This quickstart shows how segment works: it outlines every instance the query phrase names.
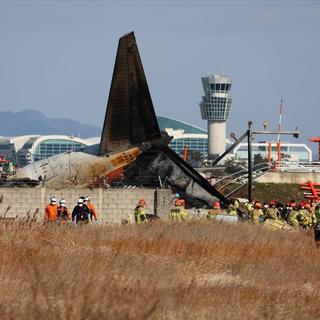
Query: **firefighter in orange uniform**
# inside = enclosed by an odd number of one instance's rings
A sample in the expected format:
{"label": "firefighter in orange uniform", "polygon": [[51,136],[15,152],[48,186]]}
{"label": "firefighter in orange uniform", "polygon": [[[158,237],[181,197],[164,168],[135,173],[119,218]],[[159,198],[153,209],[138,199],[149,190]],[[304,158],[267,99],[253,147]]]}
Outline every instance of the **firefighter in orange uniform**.
{"label": "firefighter in orange uniform", "polygon": [[50,203],[46,206],[45,211],[45,215],[44,217],[45,221],[50,222],[55,222],[57,219],[57,210],[58,206],[57,205],[57,201],[55,197],[51,197],[50,199]]}
{"label": "firefighter in orange uniform", "polygon": [[96,222],[98,220],[95,206],[94,205],[91,201],[91,197],[87,196],[86,198],[87,202],[87,207],[89,208],[91,221],[93,221],[93,217]]}

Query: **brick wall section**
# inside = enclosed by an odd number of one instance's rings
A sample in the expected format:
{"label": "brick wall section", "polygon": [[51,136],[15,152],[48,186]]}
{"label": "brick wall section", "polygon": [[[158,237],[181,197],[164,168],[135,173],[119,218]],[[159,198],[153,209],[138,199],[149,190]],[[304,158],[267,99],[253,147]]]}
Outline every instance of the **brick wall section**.
{"label": "brick wall section", "polygon": [[147,204],[147,213],[154,213],[154,209],[162,218],[166,218],[170,209],[173,197],[171,190],[139,189],[134,190],[124,189],[68,189],[54,190],[43,188],[0,188],[0,199],[2,198],[0,205],[0,216],[13,217],[24,217],[29,213],[32,217],[35,213],[38,219],[43,219],[44,209],[51,196],[55,196],[58,200],[62,198],[66,200],[68,207],[71,211],[76,204],[78,197],[82,195],[87,196],[91,196],[92,200],[96,207],[98,216],[102,223],[121,223],[121,219],[129,219],[133,222],[133,211],[139,199],[144,198]]}

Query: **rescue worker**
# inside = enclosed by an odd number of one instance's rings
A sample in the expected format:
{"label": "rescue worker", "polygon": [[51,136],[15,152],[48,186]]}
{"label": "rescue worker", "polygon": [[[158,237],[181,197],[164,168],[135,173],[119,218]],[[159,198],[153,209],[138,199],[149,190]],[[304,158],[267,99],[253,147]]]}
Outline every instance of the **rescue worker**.
{"label": "rescue worker", "polygon": [[262,210],[264,214],[264,221],[267,217],[267,213],[269,208],[269,204],[265,202],[264,201]]}
{"label": "rescue worker", "polygon": [[278,219],[283,220],[285,220],[285,208],[284,204],[277,202],[276,207],[278,211]]}
{"label": "rescue worker", "polygon": [[315,224],[314,229],[314,237],[316,245],[317,249],[318,248],[320,247],[320,221],[319,221]]}
{"label": "rescue worker", "polygon": [[93,221],[93,217],[96,222],[98,220],[96,210],[94,205],[91,201],[91,197],[87,196],[86,198],[87,202],[87,206],[89,209],[90,213],[91,221]]}
{"label": "rescue worker", "polygon": [[213,209],[209,210],[207,214],[207,218],[208,220],[215,221],[216,219],[216,215],[221,213],[221,206],[219,201],[215,201],[213,204]]}
{"label": "rescue worker", "polygon": [[291,203],[292,202],[288,202],[285,207],[283,213],[283,219],[289,224],[290,224],[289,220],[289,216],[292,210]]}
{"label": "rescue worker", "polygon": [[282,219],[289,223],[289,217],[291,210],[292,212],[291,202],[288,202],[285,207],[281,215]]}
{"label": "rescue worker", "polygon": [[315,208],[317,204],[314,199],[311,199],[309,202],[311,209],[312,214],[315,214]]}
{"label": "rescue worker", "polygon": [[184,199],[180,199],[180,210],[179,214],[180,214],[181,221],[185,221],[187,219],[188,215],[188,213],[186,209],[185,208],[185,201]]}
{"label": "rescue worker", "polygon": [[279,212],[277,208],[276,207],[276,203],[273,199],[273,201],[271,201],[268,209],[266,213],[266,219],[269,219],[278,220]]}
{"label": "rescue worker", "polygon": [[88,206],[87,197],[83,196],[78,197],[83,200],[83,206],[86,206],[88,208],[89,212],[89,222],[92,222],[92,217],[90,213],[90,210]]}
{"label": "rescue worker", "polygon": [[312,226],[312,220],[310,215],[308,211],[305,206],[307,204],[303,201],[301,201],[299,205],[299,213],[300,215],[298,216],[299,220],[301,226],[305,228]]}
{"label": "rescue worker", "polygon": [[60,222],[68,222],[66,221],[71,220],[71,216],[70,212],[66,206],[66,201],[63,199],[62,198],[59,202],[60,206],[57,207],[57,220]]}
{"label": "rescue worker", "polygon": [[57,219],[57,201],[55,197],[54,196],[50,198],[50,202],[45,208],[45,214],[44,218],[46,222],[55,222]]}
{"label": "rescue worker", "polygon": [[90,222],[89,217],[89,210],[87,206],[83,204],[85,203],[84,202],[82,198],[79,198],[77,204],[74,208],[72,214],[72,219],[73,223],[81,224],[85,224]]}
{"label": "rescue worker", "polygon": [[298,229],[299,229],[301,219],[299,210],[296,204],[297,203],[291,202],[291,209],[289,215],[289,223],[293,228]]}
{"label": "rescue worker", "polygon": [[253,208],[254,210],[255,199],[252,199],[252,201],[247,203],[246,202],[246,206],[247,212],[249,217],[251,217],[252,213]]}
{"label": "rescue worker", "polygon": [[316,224],[317,222],[317,218],[316,218],[314,210],[313,210],[311,205],[310,203],[306,203],[305,206],[306,209],[308,213],[307,213],[310,218],[311,222],[310,227]]}
{"label": "rescue worker", "polygon": [[257,224],[259,224],[260,220],[260,217],[263,217],[262,204],[260,202],[256,201],[254,207],[254,208],[251,212],[251,217],[252,223]]}
{"label": "rescue worker", "polygon": [[230,201],[229,210],[228,214],[235,216],[239,213],[238,212],[237,210],[238,210],[240,206],[240,203],[238,199],[231,199]]}
{"label": "rescue worker", "polygon": [[176,199],[174,203],[174,208],[172,208],[169,215],[169,219],[172,221],[177,221],[181,222],[182,220],[180,215],[180,211],[181,201],[180,199]]}
{"label": "rescue worker", "polygon": [[316,204],[315,209],[315,215],[318,223],[319,222],[320,222],[320,202]]}
{"label": "rescue worker", "polygon": [[140,199],[138,203],[138,204],[134,210],[135,223],[137,224],[141,224],[148,221],[146,216],[145,209],[146,203],[144,199]]}

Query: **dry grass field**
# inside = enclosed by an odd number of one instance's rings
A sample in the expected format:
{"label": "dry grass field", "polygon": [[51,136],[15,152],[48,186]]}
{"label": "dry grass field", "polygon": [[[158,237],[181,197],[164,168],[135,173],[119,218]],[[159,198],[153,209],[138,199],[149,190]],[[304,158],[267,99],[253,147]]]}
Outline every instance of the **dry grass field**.
{"label": "dry grass field", "polygon": [[283,319],[320,319],[320,252],[314,246],[312,232],[272,231],[245,223],[235,225],[201,222],[192,222],[184,224],[171,224],[159,223],[140,226],[90,226],[75,228],[63,226],[47,226],[17,223],[0,226],[0,264],[1,268],[0,291],[0,319]]}

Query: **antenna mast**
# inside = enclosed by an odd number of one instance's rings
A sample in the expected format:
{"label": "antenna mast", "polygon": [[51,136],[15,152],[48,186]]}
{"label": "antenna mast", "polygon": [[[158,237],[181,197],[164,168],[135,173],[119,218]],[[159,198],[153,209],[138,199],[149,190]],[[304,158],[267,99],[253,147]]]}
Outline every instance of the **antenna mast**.
{"label": "antenna mast", "polygon": [[282,119],[282,115],[284,110],[283,103],[283,96],[281,93],[281,100],[279,114],[278,132],[277,147],[277,160],[275,166],[276,169],[276,165],[279,165],[281,160],[281,152],[280,139],[280,135]]}
{"label": "antenna mast", "polygon": [[[278,132],[282,131],[281,130],[282,116],[284,109],[283,103],[284,104],[283,96],[281,93],[281,100],[279,114]],[[277,142],[280,143],[280,134],[278,134]]]}

